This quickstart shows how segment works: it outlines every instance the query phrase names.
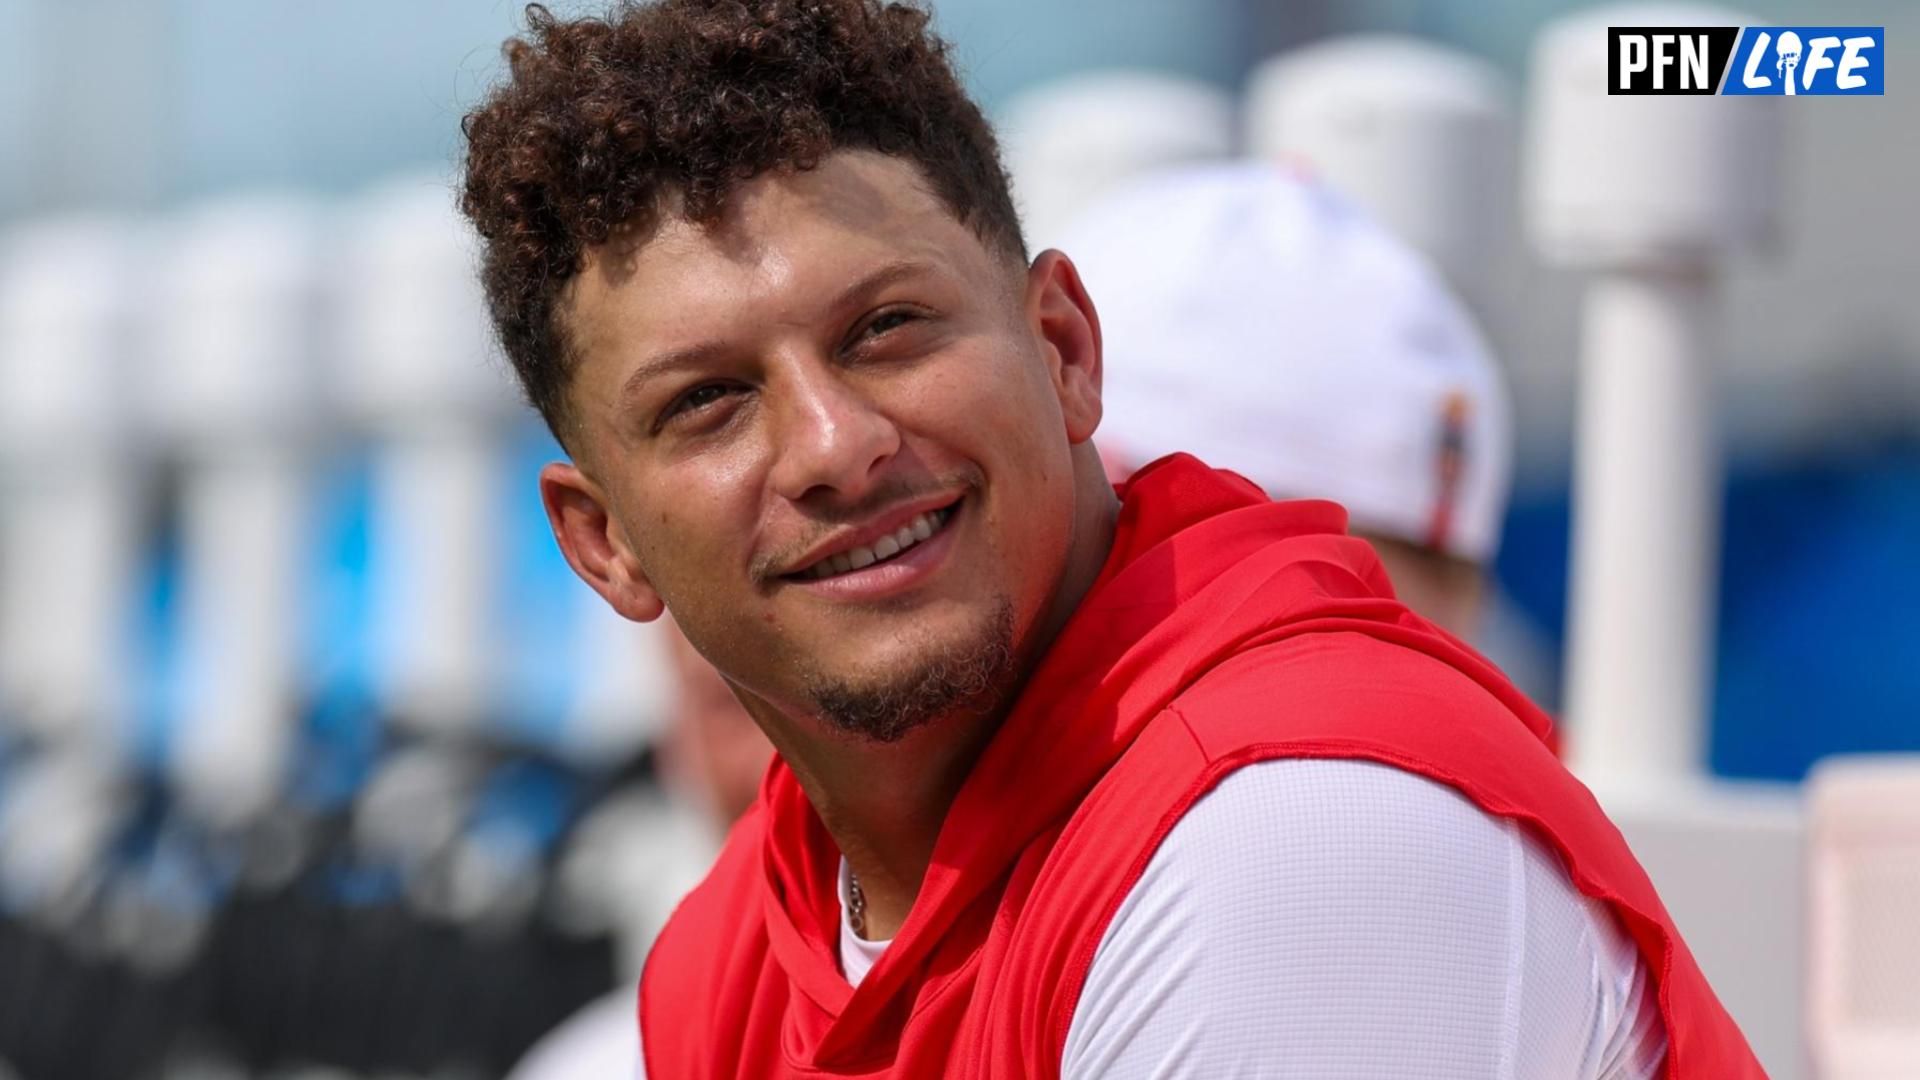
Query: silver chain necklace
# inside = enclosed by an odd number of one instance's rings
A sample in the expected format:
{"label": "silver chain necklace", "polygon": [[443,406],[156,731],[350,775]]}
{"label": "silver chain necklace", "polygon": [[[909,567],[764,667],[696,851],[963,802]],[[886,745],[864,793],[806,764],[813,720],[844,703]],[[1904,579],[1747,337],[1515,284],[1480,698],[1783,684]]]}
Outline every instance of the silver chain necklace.
{"label": "silver chain necklace", "polygon": [[856,876],[849,866],[848,877],[848,924],[858,938],[866,939],[866,898]]}

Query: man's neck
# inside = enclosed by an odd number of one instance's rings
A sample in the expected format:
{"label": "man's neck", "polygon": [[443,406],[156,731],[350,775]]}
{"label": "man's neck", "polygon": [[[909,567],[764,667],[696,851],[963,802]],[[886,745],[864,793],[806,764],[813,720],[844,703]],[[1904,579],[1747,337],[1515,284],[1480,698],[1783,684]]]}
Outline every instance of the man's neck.
{"label": "man's neck", "polygon": [[890,744],[845,741],[789,746],[774,742],[850,866],[866,904],[862,935],[870,940],[888,940],[896,934],[917,896],[948,810],[997,727],[997,717],[953,717],[932,723]]}
{"label": "man's neck", "polygon": [[[948,812],[975,764],[1018,698],[1018,688],[989,715],[957,715],[936,720],[891,743],[874,743],[837,736],[825,738],[750,705],[847,860],[865,902],[863,938],[887,941],[899,931],[916,899]],[[1022,678],[1038,663],[1097,579],[1112,543],[1119,504],[1096,463],[1090,478],[1083,469],[1074,532],[1065,572],[1043,615],[1031,631]]]}

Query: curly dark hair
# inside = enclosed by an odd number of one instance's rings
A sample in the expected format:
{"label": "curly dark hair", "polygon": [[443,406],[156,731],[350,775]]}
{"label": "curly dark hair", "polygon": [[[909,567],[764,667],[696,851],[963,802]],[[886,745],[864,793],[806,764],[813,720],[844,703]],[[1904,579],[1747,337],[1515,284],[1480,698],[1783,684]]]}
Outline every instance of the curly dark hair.
{"label": "curly dark hair", "polygon": [[623,227],[644,226],[669,194],[681,197],[676,212],[710,226],[736,185],[774,169],[808,170],[837,149],[866,149],[904,158],[922,170],[934,193],[987,244],[1024,260],[1024,242],[993,132],[951,68],[947,44],[929,31],[930,14],[915,6],[871,0],[664,0],[647,5],[621,4],[603,18],[560,20],[537,3],[526,8],[528,32],[503,47],[511,74],[461,124],[468,146],[461,206],[485,243],[481,274],[494,324],[530,402],[563,444],[569,442],[565,395],[573,368],[559,309],[569,281],[582,269],[584,254]]}

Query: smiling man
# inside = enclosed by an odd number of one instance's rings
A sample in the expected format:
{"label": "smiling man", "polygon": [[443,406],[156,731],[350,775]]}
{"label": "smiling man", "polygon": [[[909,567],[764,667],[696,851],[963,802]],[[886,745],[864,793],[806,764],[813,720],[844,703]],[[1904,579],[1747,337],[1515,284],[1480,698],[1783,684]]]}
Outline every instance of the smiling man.
{"label": "smiling man", "polygon": [[1102,341],[1094,304],[1065,254],[1027,256],[993,137],[916,8],[858,0],[669,0],[570,22],[531,9],[529,38],[508,44],[511,75],[469,119],[465,208],[486,241],[485,280],[500,335],[528,393],[572,457],[542,472],[542,496],[569,564],[617,610],[642,621],[669,611],[766,732],[779,756],[708,880],[678,910],[649,958],[639,1010],[646,1073],[654,1077],[899,1076],[1736,1077],[1761,1075],[1617,833],[1541,742],[1548,724],[1491,666],[1396,602],[1378,562],[1331,503],[1271,503],[1249,482],[1176,455],[1111,488],[1092,442],[1101,415]]}

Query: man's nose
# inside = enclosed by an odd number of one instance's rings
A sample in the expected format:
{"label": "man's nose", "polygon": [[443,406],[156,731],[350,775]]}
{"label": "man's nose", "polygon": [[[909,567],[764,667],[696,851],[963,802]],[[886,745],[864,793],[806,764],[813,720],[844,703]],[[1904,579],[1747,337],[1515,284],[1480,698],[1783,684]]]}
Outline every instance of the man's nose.
{"label": "man's nose", "polygon": [[880,473],[879,466],[900,449],[901,441],[897,426],[860,387],[852,386],[838,366],[822,361],[802,361],[787,365],[787,376],[773,395],[771,432],[774,460],[771,477],[775,490],[783,497],[797,502],[824,490],[843,498],[858,498],[871,487]]}

